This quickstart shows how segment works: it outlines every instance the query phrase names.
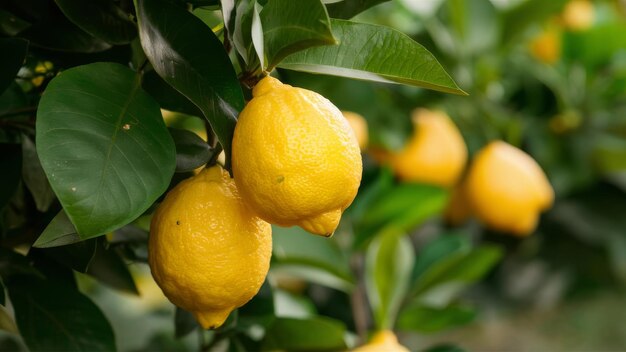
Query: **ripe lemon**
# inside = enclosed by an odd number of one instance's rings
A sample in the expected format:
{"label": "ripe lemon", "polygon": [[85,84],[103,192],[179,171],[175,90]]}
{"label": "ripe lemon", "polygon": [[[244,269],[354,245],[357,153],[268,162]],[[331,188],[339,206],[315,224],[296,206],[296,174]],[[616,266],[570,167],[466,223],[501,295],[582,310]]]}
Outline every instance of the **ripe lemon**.
{"label": "ripe lemon", "polygon": [[329,101],[315,92],[282,84],[276,79],[268,76],[259,82],[253,90],[253,98],[242,111],[234,132],[232,156],[233,174],[239,190],[246,201],[264,220],[282,226],[297,225],[314,234],[330,236],[338,225],[342,213],[351,203],[356,195],[360,183],[362,171],[362,160],[357,140],[348,123],[339,110]]}
{"label": "ripe lemon", "polygon": [[411,352],[407,348],[403,346],[398,342],[397,338],[393,332],[389,330],[384,330],[376,333],[372,338],[368,344],[364,345],[353,350],[353,352]]}
{"label": "ripe lemon", "polygon": [[552,205],[554,198],[554,192],[546,176],[535,160],[521,150],[501,141],[496,141],[490,143],[478,152],[473,161],[467,177],[465,191],[474,213],[485,224],[497,230],[511,233],[522,236],[530,234],[536,227],[540,212],[547,209]]}
{"label": "ripe lemon", "polygon": [[352,112],[348,111],[343,111],[342,114],[347,120],[355,135],[358,142],[359,147],[362,151],[366,149],[369,140],[368,131],[368,127],[367,122],[364,117],[357,113]]}
{"label": "ripe lemon", "polygon": [[182,182],[169,192],[154,215],[151,224],[149,243],[149,264],[155,280],[169,300],[192,313],[204,328],[216,328],[223,324],[230,312],[246,303],[258,292],[268,272],[271,254],[271,226],[254,215],[244,204],[233,181],[221,167],[214,166]]}
{"label": "ripe lemon", "polygon": [[572,0],[567,3],[561,16],[563,26],[568,29],[574,31],[582,31],[590,28],[593,24],[595,15],[594,14],[594,7],[591,1],[585,0]]}
{"label": "ripe lemon", "polygon": [[444,112],[421,109],[416,109],[413,113],[413,122],[415,129],[413,135],[403,149],[393,156],[391,162],[393,170],[399,178],[405,181],[428,183],[448,187],[454,185],[459,179],[467,161],[467,149],[462,136],[456,126]]}
{"label": "ripe lemon", "polygon": [[529,47],[531,53],[537,60],[546,64],[553,64],[557,62],[561,55],[561,42],[560,33],[557,29],[550,28],[541,33],[532,40]]}

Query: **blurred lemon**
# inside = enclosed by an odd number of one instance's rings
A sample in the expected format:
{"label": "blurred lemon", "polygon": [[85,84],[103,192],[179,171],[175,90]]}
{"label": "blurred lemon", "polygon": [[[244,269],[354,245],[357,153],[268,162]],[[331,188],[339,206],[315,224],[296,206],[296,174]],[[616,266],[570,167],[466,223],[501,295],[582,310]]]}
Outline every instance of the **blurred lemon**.
{"label": "blurred lemon", "polygon": [[546,176],[536,161],[524,152],[502,141],[496,141],[489,144],[479,151],[475,157],[469,170],[466,182],[465,193],[475,215],[488,226],[497,230],[523,236],[530,234],[536,227],[540,213],[552,206],[554,198],[554,192]]}
{"label": "blurred lemon", "polygon": [[559,60],[561,53],[561,34],[556,28],[548,28],[531,40],[529,47],[531,55],[541,62],[548,64],[554,64]]}
{"label": "blurred lemon", "polygon": [[454,123],[444,112],[421,109],[416,109],[412,115],[415,130],[404,148],[393,156],[391,162],[395,174],[404,181],[427,183],[448,187],[453,186],[459,179],[467,161],[467,149],[462,136]]}
{"label": "blurred lemon", "polygon": [[41,86],[45,78],[44,76],[47,72],[51,71],[54,67],[53,63],[49,61],[45,61],[43,62],[39,62],[36,66],[34,70],[35,73],[40,74],[40,75],[31,79],[31,83],[36,87],[37,87]]}
{"label": "blurred lemon", "polygon": [[461,224],[468,220],[472,215],[471,207],[466,194],[465,187],[464,183],[459,183],[453,190],[446,208],[444,212],[444,218],[446,222],[452,225],[456,226]]}
{"label": "blurred lemon", "polygon": [[330,236],[338,226],[342,213],[353,201],[360,183],[362,171],[362,160],[357,140],[348,123],[339,110],[329,101],[315,92],[282,84],[279,80],[269,76],[259,82],[253,89],[253,98],[242,111],[234,131],[232,158],[235,181],[246,203],[266,221],[282,226],[297,225],[314,234]]}
{"label": "blurred lemon", "polygon": [[169,192],[152,218],[149,242],[149,264],[155,280],[171,302],[193,313],[203,328],[216,328],[223,324],[230,312],[246,303],[258,292],[268,272],[272,248],[271,239],[271,226],[254,215],[244,203],[228,173],[218,165],[182,182]]}
{"label": "blurred lemon", "polygon": [[389,330],[384,330],[376,333],[368,343],[353,350],[353,352],[411,352],[407,348],[403,346],[398,342],[397,338],[393,332]]}
{"label": "blurred lemon", "polygon": [[567,3],[561,15],[563,26],[568,29],[574,31],[582,31],[590,28],[593,24],[595,15],[594,12],[594,7],[591,1],[585,0],[572,0]]}
{"label": "blurred lemon", "polygon": [[346,118],[356,137],[360,148],[362,151],[365,150],[368,144],[369,137],[368,134],[368,127],[367,122],[364,117],[357,113],[352,112],[348,111],[342,111],[343,116]]}

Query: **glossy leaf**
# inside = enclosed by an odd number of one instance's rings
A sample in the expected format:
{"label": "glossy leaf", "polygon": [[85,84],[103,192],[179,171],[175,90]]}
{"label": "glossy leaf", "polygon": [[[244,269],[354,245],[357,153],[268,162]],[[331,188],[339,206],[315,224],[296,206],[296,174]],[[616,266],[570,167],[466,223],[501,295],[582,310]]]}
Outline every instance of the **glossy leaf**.
{"label": "glossy leaf", "polygon": [[68,19],[83,30],[93,36],[112,44],[126,44],[131,42],[137,35],[137,31],[136,26],[131,19],[129,14],[126,13],[111,0],[93,0],[88,2],[80,0],[55,0],[56,3]]}
{"label": "glossy leaf", "polygon": [[404,34],[388,27],[340,20],[330,20],[334,37],[339,41],[338,45],[311,48],[286,57],[278,66],[286,69],[339,76],[378,82],[404,84],[455,94],[465,95],[428,50]]}
{"label": "glossy leaf", "polygon": [[43,169],[37,153],[35,145],[31,138],[23,134],[22,139],[22,154],[23,158],[22,169],[22,176],[24,183],[31,193],[35,202],[37,209],[41,212],[46,212],[49,208],[56,198]]}
{"label": "glossy leaf", "polygon": [[415,280],[421,276],[427,270],[441,261],[451,256],[468,254],[472,249],[470,238],[465,234],[447,234],[439,237],[430,242],[419,252],[412,274],[413,280]]}
{"label": "glossy leaf", "polygon": [[417,304],[403,309],[398,319],[398,329],[416,331],[423,333],[432,333],[468,324],[475,319],[477,312],[471,307],[460,305],[453,305],[443,308],[435,308]]}
{"label": "glossy leaf", "polygon": [[30,350],[35,351],[65,350],[70,351],[111,351],[116,349],[113,331],[111,326],[98,307],[85,296],[73,288],[53,281],[21,278],[9,286],[9,292],[16,314],[16,321],[21,334]]}
{"label": "glossy leaf", "polygon": [[65,212],[62,209],[52,220],[37,239],[33,245],[34,247],[43,248],[67,245],[81,241],[76,229]]}
{"label": "glossy leaf", "polygon": [[312,351],[331,350],[342,350],[346,348],[344,337],[346,330],[342,323],[332,319],[320,317],[306,319],[286,318],[277,318],[274,322],[268,329],[262,344],[264,350]]}
{"label": "glossy leaf", "polygon": [[263,68],[270,71],[286,56],[293,53],[310,47],[336,44],[330,26],[330,20],[323,4],[318,0],[301,0],[297,1],[287,0],[269,0],[260,13],[263,35],[264,52]]}
{"label": "glossy leaf", "polygon": [[199,107],[211,125],[226,153],[226,167],[229,168],[231,143],[237,116],[244,106],[243,94],[230,60],[221,43],[212,31],[199,19],[184,9],[165,1],[157,0],[135,0],[142,46],[155,71],[166,81]]}
{"label": "glossy leaf", "polygon": [[176,172],[183,172],[192,171],[206,164],[212,156],[212,150],[207,143],[196,134],[187,130],[169,128],[169,131],[174,141],[176,149]]}
{"label": "glossy leaf", "polygon": [[255,63],[259,63],[259,59],[253,49],[252,32],[252,22],[256,11],[258,16],[256,1],[252,0],[223,0],[221,1],[225,27],[229,38],[239,55],[247,66],[252,67]]}
{"label": "glossy leaf", "polygon": [[13,81],[23,63],[27,53],[28,47],[28,42],[25,40],[17,38],[5,38],[0,40],[0,52],[4,53],[0,57],[0,94],[2,94],[5,90]]}
{"label": "glossy leaf", "polygon": [[118,64],[96,63],[67,70],[51,81],[40,102],[37,119],[37,151],[47,176],[67,215],[75,226],[81,239],[85,239],[111,231],[128,223],[143,213],[168,187],[175,165],[175,148],[161,116],[158,104],[140,88],[140,77],[129,69]]}
{"label": "glossy leaf", "polygon": [[340,1],[332,2],[325,5],[327,9],[330,17],[340,19],[349,19],[364,11],[373,6],[389,1],[390,0],[342,0]]}
{"label": "glossy leaf", "polygon": [[392,329],[400,306],[410,286],[410,278],[415,259],[415,254],[410,240],[405,236],[391,236],[387,235],[378,238],[371,243],[367,251],[365,269],[365,285],[370,305],[373,311],[378,329]]}

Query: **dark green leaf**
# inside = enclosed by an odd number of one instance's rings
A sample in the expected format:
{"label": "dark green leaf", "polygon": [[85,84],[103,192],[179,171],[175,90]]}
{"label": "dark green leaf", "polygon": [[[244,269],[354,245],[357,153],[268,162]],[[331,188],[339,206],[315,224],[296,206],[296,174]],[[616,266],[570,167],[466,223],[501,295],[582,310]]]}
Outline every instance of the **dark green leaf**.
{"label": "dark green leaf", "polygon": [[5,287],[5,286],[2,280],[2,278],[0,275],[0,305],[4,305],[6,304]]}
{"label": "dark green leaf", "polygon": [[175,336],[178,338],[184,337],[199,327],[199,326],[193,314],[179,307],[176,307],[175,315],[174,319],[175,329]]}
{"label": "dark green leaf", "polygon": [[35,202],[37,209],[41,212],[46,212],[56,198],[41,165],[34,143],[29,136],[23,135],[22,138],[22,153],[23,157],[22,172],[24,183],[31,193]]}
{"label": "dark green leaf", "polygon": [[239,315],[239,319],[248,323],[253,322],[267,322],[273,319],[275,313],[274,296],[272,288],[267,279],[266,279],[256,295],[247,303],[245,305],[238,309]]}
{"label": "dark green leaf", "polygon": [[346,349],[344,338],[345,328],[341,322],[327,318],[321,317],[308,319],[282,318],[277,318],[268,330],[262,343],[263,350],[311,351],[332,350]]}
{"label": "dark green leaf", "polygon": [[143,89],[147,91],[159,104],[162,109],[163,109],[200,117],[204,114],[192,102],[162,79],[155,71],[150,71],[144,74],[142,85]]}
{"label": "dark green leaf", "polygon": [[77,351],[112,351],[116,349],[113,331],[111,326],[97,306],[81,293],[72,288],[53,281],[22,278],[9,286],[9,292],[16,314],[16,321],[19,329],[27,345],[31,351],[49,351],[54,350]]}
{"label": "dark green leaf", "polygon": [[204,165],[208,162],[212,155],[212,150],[207,143],[196,134],[187,130],[168,128],[169,131],[174,141],[176,149],[176,172],[185,172],[192,171],[199,167]]}
{"label": "dark green leaf", "polygon": [[67,19],[56,6],[49,6],[49,10],[45,18],[35,24],[19,34],[20,36],[29,40],[31,45],[47,49],[77,53],[92,53],[104,51],[112,47],[111,45],[99,39],[93,37],[76,26]]}
{"label": "dark green leaf", "polygon": [[28,258],[11,250],[0,247],[0,277],[2,277],[5,283],[10,277],[17,275],[30,275],[42,277],[41,273],[32,266]]}
{"label": "dark green leaf", "polygon": [[443,235],[432,241],[420,251],[413,270],[412,277],[414,281],[426,271],[434,265],[443,260],[451,256],[469,253],[472,248],[468,235],[462,234],[450,234],[446,235]]}
{"label": "dark green leaf", "polygon": [[46,255],[52,258],[63,265],[76,271],[83,273],[87,271],[95,255],[97,246],[96,239],[92,239],[84,241],[78,242],[66,245],[49,248],[45,251]]}
{"label": "dark green leaf", "polygon": [[157,73],[167,82],[196,104],[202,111],[212,127],[225,151],[227,168],[230,166],[231,143],[237,116],[244,106],[243,94],[230,60],[221,43],[212,31],[199,19],[183,9],[168,2],[157,0],[135,0],[142,45],[145,52]]}
{"label": "dark green leaf", "polygon": [[255,64],[259,64],[259,59],[254,50],[252,39],[252,21],[256,15],[258,20],[257,2],[253,0],[223,0],[221,1],[225,27],[229,38],[239,55],[250,68]]}
{"label": "dark green leaf", "polygon": [[401,304],[410,286],[410,278],[415,259],[415,254],[410,240],[405,236],[394,236],[387,235],[378,238],[371,243],[367,251],[365,267],[365,286],[367,290],[367,294],[378,329],[392,329]]}
{"label": "dark green leaf", "polygon": [[69,20],[86,32],[97,38],[101,39],[112,44],[126,44],[131,42],[137,35],[137,31],[136,26],[130,18],[130,14],[126,13],[111,0],[93,0],[88,2],[80,0],[55,0],[56,3]]}
{"label": "dark green leaf", "polygon": [[28,350],[19,337],[19,335],[11,333],[4,331],[0,331],[0,351],[23,352],[28,352]]}
{"label": "dark green leaf", "polygon": [[64,210],[61,210],[48,225],[33,245],[34,247],[43,248],[68,245],[74,243],[82,241],[79,235],[75,227],[70,220]]}
{"label": "dark green leaf", "polygon": [[397,323],[399,329],[417,331],[423,333],[432,333],[468,324],[474,320],[476,316],[476,311],[472,308],[468,306],[456,305],[451,305],[444,308],[437,308],[425,306],[420,304],[416,304],[408,307],[402,310]]}
{"label": "dark green leaf", "polygon": [[0,52],[4,53],[0,57],[0,93],[1,95],[4,91],[13,81],[23,63],[27,53],[28,47],[28,42],[25,40],[17,38],[6,38],[4,39],[0,39]]}
{"label": "dark green leaf", "polygon": [[127,264],[123,260],[114,248],[109,247],[104,238],[98,238],[95,253],[86,272],[89,275],[95,278],[99,281],[117,290],[132,294],[138,295],[139,293]]}
{"label": "dark green leaf", "polygon": [[330,17],[340,19],[349,19],[366,10],[369,8],[390,0],[342,0],[326,4],[326,7],[330,16]]}
{"label": "dark green leaf", "polygon": [[14,36],[16,35],[30,26],[30,23],[18,17],[13,14],[2,9],[0,9],[0,33],[10,36]]}
{"label": "dark green leaf", "polygon": [[457,85],[429,51],[406,35],[391,28],[376,25],[339,20],[331,20],[333,35],[339,41],[338,45],[311,48],[286,57],[278,66],[282,68],[306,72],[326,74],[379,82],[405,84],[456,94],[467,95]]}
{"label": "dark green leaf", "polygon": [[260,14],[263,31],[264,56],[262,64],[263,68],[270,72],[285,56],[310,47],[337,44],[331,31],[329,18],[323,4],[318,0],[301,0],[297,1],[287,0],[269,0]]}
{"label": "dark green leaf", "polygon": [[175,147],[163,121],[158,105],[140,86],[140,76],[122,65],[107,63],[95,63],[65,71],[51,82],[45,92],[39,105],[37,121],[37,150],[48,179],[68,216],[77,229],[80,237],[85,239],[111,231],[128,223],[140,215],[166,190],[175,168]]}
{"label": "dark green leaf", "polygon": [[465,352],[467,351],[458,346],[449,344],[440,344],[428,348],[425,350],[422,351],[424,352]]}
{"label": "dark green leaf", "polygon": [[16,190],[20,181],[21,175],[22,156],[21,147],[19,144],[0,143],[0,170],[3,170],[0,173],[0,210],[6,206]]}

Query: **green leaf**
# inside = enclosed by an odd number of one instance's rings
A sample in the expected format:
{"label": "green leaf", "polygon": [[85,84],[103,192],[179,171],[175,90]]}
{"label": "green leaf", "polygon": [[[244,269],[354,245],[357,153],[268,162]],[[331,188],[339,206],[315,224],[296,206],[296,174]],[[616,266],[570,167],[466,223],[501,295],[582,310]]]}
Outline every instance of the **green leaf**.
{"label": "green leaf", "polygon": [[115,249],[109,246],[104,238],[98,238],[94,255],[86,271],[87,274],[95,278],[100,282],[105,284],[117,290],[136,295],[140,295],[127,265],[123,260]]}
{"label": "green leaf", "polygon": [[419,304],[415,304],[403,309],[398,319],[398,328],[402,330],[408,330],[417,331],[423,333],[432,333],[468,324],[474,320],[477,314],[472,307],[460,305],[451,305],[444,308],[435,308],[426,306]]}
{"label": "green leaf", "polygon": [[93,36],[109,43],[118,45],[130,43],[137,35],[137,30],[135,25],[131,19],[130,14],[126,13],[114,2],[110,0],[98,0],[85,2],[81,0],[55,0],[56,3],[68,19],[83,30]]}
{"label": "green leaf", "polygon": [[17,275],[31,275],[39,277],[43,277],[39,271],[32,266],[28,258],[11,250],[0,247],[0,277],[6,282],[8,278]]}
{"label": "green leaf", "polygon": [[564,6],[569,0],[555,0],[547,2],[543,0],[527,0],[517,3],[520,4],[508,10],[501,15],[501,22],[503,26],[503,33],[501,39],[501,44],[506,44],[517,43],[516,38],[524,33],[526,29],[532,25],[543,22],[552,16],[560,12]]}
{"label": "green leaf", "polygon": [[5,305],[6,303],[6,296],[5,291],[6,289],[1,276],[0,277],[0,305]]}
{"label": "green leaf", "polygon": [[55,5],[50,5],[44,18],[24,31],[20,33],[20,36],[30,41],[32,46],[48,49],[76,53],[92,53],[104,51],[111,48],[110,44],[92,36],[85,32],[69,21]]}
{"label": "green leaf", "polygon": [[316,315],[316,308],[312,301],[305,296],[293,294],[289,292],[281,290],[276,290],[274,297],[274,302],[276,309],[276,316],[280,317],[303,318],[309,318]]}
{"label": "green leaf", "polygon": [[143,78],[142,87],[145,90],[157,101],[162,109],[178,112],[199,117],[204,116],[201,110],[184,96],[162,79],[156,72],[152,70],[144,74]]}
{"label": "green leaf", "polygon": [[211,125],[226,153],[226,168],[230,167],[231,142],[238,113],[244,106],[243,94],[230,60],[221,43],[212,31],[199,19],[182,8],[165,1],[157,0],[135,0],[135,7],[137,11],[142,47],[157,73],[166,81],[200,108]]}
{"label": "green leaf", "polygon": [[349,19],[364,11],[373,6],[389,1],[390,0],[342,0],[340,1],[332,2],[325,5],[331,18],[341,19]]}
{"label": "green leaf", "polygon": [[37,153],[35,145],[31,138],[25,135],[22,135],[22,154],[23,158],[22,165],[22,176],[24,183],[31,193],[35,202],[37,209],[41,212],[46,212],[50,207],[56,198],[43,169]]}
{"label": "green leaf", "polygon": [[282,263],[278,261],[276,263],[272,263],[271,272],[274,275],[285,275],[291,277],[295,277],[309,282],[328,287],[347,293],[351,293],[354,288],[354,282],[330,272],[310,265],[294,264]]}
{"label": "green leaf", "polygon": [[47,226],[38,238],[33,245],[33,247],[43,248],[67,245],[82,241],[76,229],[63,209],[52,219],[52,220]]}
{"label": "green leaf", "polygon": [[330,27],[330,20],[323,4],[318,0],[301,0],[297,1],[287,0],[269,0],[260,13],[260,17],[263,30],[264,53],[263,68],[270,72],[285,56],[310,47],[337,44]]}
{"label": "green leaf", "polygon": [[96,239],[90,239],[90,240],[49,248],[45,252],[45,254],[65,266],[78,272],[85,273],[88,269],[95,255],[97,246]]}
{"label": "green leaf", "polygon": [[0,57],[0,94],[2,94],[9,86],[13,81],[23,63],[27,53],[28,47],[28,42],[25,40],[17,38],[6,38],[4,39],[0,39],[0,52],[4,53]]}
{"label": "green leaf", "polygon": [[425,352],[465,352],[467,351],[458,346],[449,344],[437,344],[439,345],[432,346],[422,351]]}
{"label": "green leaf", "polygon": [[237,310],[238,314],[238,325],[243,326],[247,326],[260,325],[267,328],[274,320],[275,316],[275,312],[274,293],[267,279],[266,279],[256,295],[248,302],[243,306]]}
{"label": "green leaf", "polygon": [[268,330],[262,343],[262,350],[312,351],[331,350],[342,350],[346,348],[344,337],[346,330],[344,325],[340,322],[332,319],[321,317],[307,319],[285,318],[277,318]]}
{"label": "green leaf", "polygon": [[140,77],[131,70],[118,64],[106,63],[96,63],[67,70],[50,82],[40,102],[38,111],[36,143],[39,156],[47,176],[67,215],[75,226],[81,239],[97,236],[123,226],[139,216],[167,189],[175,167],[175,147],[164,123],[157,103],[141,89]]}
{"label": "green leaf", "polygon": [[18,144],[0,143],[0,170],[3,170],[0,174],[0,210],[6,206],[14,194],[19,184],[21,176],[22,155],[21,150],[21,146]]}
{"label": "green leaf", "polygon": [[213,152],[209,145],[196,134],[187,130],[170,128],[168,129],[173,139],[176,149],[176,172],[186,172],[195,170],[197,168],[206,164],[212,156]]}
{"label": "green leaf", "polygon": [[222,0],[221,2],[224,21],[225,26],[228,37],[237,51],[237,52],[247,66],[252,67],[254,63],[258,63],[259,59],[253,50],[252,33],[252,22],[255,15],[258,16],[258,9],[254,0]]}
{"label": "green leaf", "polygon": [[416,86],[454,94],[467,95],[457,85],[429,51],[406,35],[389,27],[339,20],[331,20],[333,35],[339,41],[338,45],[311,48],[286,57],[278,67],[299,71],[332,75],[379,82],[403,84]]}
{"label": "green leaf", "polygon": [[4,331],[0,331],[0,351],[23,352],[28,352],[28,350],[19,337],[19,335],[11,333]]}
{"label": "green leaf", "polygon": [[566,32],[563,36],[563,55],[568,61],[581,62],[590,70],[596,70],[598,66],[605,65],[609,63],[612,57],[622,51],[626,45],[626,38],[624,34],[626,30],[626,24],[621,22],[600,25],[581,32]]}
{"label": "green leaf", "polygon": [[392,234],[404,233],[414,228],[428,219],[441,213],[447,204],[448,198],[448,191],[442,188],[430,185],[405,183],[398,185],[384,192],[372,202],[370,207],[365,211],[361,221],[356,224],[356,237],[354,246],[359,248],[375,235],[379,233]]}
{"label": "green leaf", "polygon": [[47,351],[54,350],[77,351],[112,351],[116,349],[114,334],[111,326],[97,306],[85,296],[76,290],[66,285],[47,280],[28,279],[24,277],[12,283],[9,287],[9,293],[15,310],[17,325],[27,345],[31,351]]}
{"label": "green leaf", "polygon": [[462,234],[445,234],[447,235],[442,235],[432,241],[421,250],[415,263],[412,275],[413,280],[417,280],[422,274],[439,262],[451,256],[469,253],[472,249],[471,243],[468,235]]}
{"label": "green leaf", "polygon": [[415,254],[410,240],[405,236],[391,236],[387,235],[378,238],[371,243],[367,250],[365,268],[365,287],[378,329],[392,329],[400,306],[410,286],[410,278],[415,259]]}
{"label": "green leaf", "polygon": [[7,11],[0,9],[0,33],[4,34],[8,36],[14,36],[21,32],[27,28],[32,24],[22,19]]}

